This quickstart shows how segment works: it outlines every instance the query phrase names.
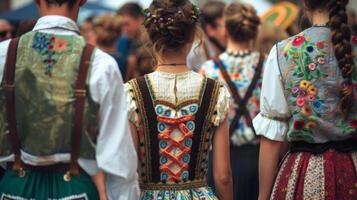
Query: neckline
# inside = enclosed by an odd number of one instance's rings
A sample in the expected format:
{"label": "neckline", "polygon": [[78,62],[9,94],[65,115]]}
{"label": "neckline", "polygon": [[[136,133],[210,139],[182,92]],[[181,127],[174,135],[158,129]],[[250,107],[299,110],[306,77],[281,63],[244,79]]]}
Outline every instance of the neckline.
{"label": "neckline", "polygon": [[326,28],[330,27],[329,23],[324,23],[326,24],[313,24],[312,27],[326,27]]}
{"label": "neckline", "polygon": [[235,52],[225,51],[225,52],[228,56],[239,57],[245,57],[251,55],[253,51],[249,50],[243,50]]}
{"label": "neckline", "polygon": [[186,75],[191,73],[194,71],[190,70],[187,70],[189,71],[174,73],[172,72],[158,71],[159,70],[155,71],[155,73],[169,77],[177,77],[186,76]]}

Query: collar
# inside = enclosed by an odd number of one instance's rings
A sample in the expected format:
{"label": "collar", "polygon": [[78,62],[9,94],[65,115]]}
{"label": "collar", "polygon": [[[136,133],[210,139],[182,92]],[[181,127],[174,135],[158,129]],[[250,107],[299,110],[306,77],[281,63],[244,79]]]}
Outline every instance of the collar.
{"label": "collar", "polygon": [[74,32],[79,33],[79,29],[76,23],[77,22],[75,22],[69,18],[63,16],[55,15],[47,15],[49,16],[44,16],[39,19],[38,20],[33,30],[34,31],[36,31],[44,29],[54,29],[58,28],[63,29]]}

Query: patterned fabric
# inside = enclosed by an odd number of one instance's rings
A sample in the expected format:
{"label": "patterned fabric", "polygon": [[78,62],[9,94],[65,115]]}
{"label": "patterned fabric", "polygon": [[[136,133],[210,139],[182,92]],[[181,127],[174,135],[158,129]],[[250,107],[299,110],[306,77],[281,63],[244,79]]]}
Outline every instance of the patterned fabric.
{"label": "patterned fabric", "polygon": [[[290,141],[303,140],[312,143],[320,143],[332,140],[340,140],[348,138],[351,134],[356,133],[357,123],[357,105],[350,110],[350,118],[346,120],[344,118],[338,110],[339,96],[339,92],[341,81],[341,72],[337,66],[337,62],[330,41],[331,36],[330,29],[325,27],[312,27],[293,37],[278,44],[278,57],[279,65],[283,79],[285,94],[291,112],[293,117],[290,121],[290,129],[288,133],[288,137]],[[355,64],[353,79],[354,94],[357,94],[357,64]],[[353,51],[357,52],[356,44]]]}
{"label": "patterned fabric", "polygon": [[350,200],[355,200],[357,193],[357,154],[356,152],[345,154],[330,150],[322,154],[314,155],[306,152],[300,153],[291,153],[285,158],[277,176],[273,191],[271,196],[271,200],[305,200],[310,199],[323,200],[333,200],[337,199]]}
{"label": "patterned fabric", "polygon": [[[136,126],[139,140],[139,155],[141,159],[140,182],[142,192],[141,199],[149,200],[154,199],[217,199],[212,190],[208,187],[204,177],[207,169],[207,161],[208,151],[218,118],[218,125],[223,121],[228,110],[229,93],[225,87],[196,73],[192,72],[180,74],[171,74],[160,72],[155,72],[145,76],[144,84],[148,92],[149,97],[142,91],[143,83],[136,79],[128,82],[126,88],[129,95],[131,108],[129,113],[131,122]],[[152,102],[153,111],[150,111],[150,105],[144,105],[147,101]],[[211,92],[207,93],[208,84],[213,83]],[[206,101],[207,110],[203,109],[203,101]],[[203,112],[207,114],[206,121],[203,116]],[[148,118],[155,115],[156,119]],[[154,163],[156,159],[159,163]],[[221,105],[217,106],[220,101]],[[153,131],[150,127],[154,127]]]}
{"label": "patterned fabric", "polygon": [[[33,156],[50,156],[59,153],[65,153],[70,152],[73,119],[74,111],[74,86],[77,79],[77,74],[82,52],[85,42],[83,38],[78,36],[66,36],[49,34],[37,32],[31,32],[21,37],[19,44],[17,55],[15,78],[15,103],[17,123],[17,128],[22,150],[27,153]],[[83,130],[80,155],[81,158],[91,159],[95,159],[95,146],[94,141],[97,136],[97,115],[99,107],[88,94],[85,105],[83,124]],[[7,156],[12,153],[7,136],[7,119],[5,109],[5,84],[3,80],[0,86],[0,145],[0,156]],[[37,141],[48,141],[43,143]]]}
{"label": "patterned fabric", "polygon": [[[219,57],[231,79],[235,85],[241,96],[244,97],[255,73],[255,69],[258,63],[259,59],[259,52],[245,53],[235,55],[230,53],[224,52]],[[254,131],[252,129],[248,124],[243,114],[240,120],[235,129],[231,138],[233,144],[238,146],[251,143],[256,143]],[[225,82],[225,81],[217,65],[211,60],[203,64],[201,69],[201,73],[211,78]],[[259,101],[261,86],[261,80],[259,80],[257,86],[253,91],[252,97],[248,100],[247,107],[252,118],[259,113]],[[231,105],[229,113],[229,123],[232,123],[233,118],[237,113],[238,105],[235,104],[233,99],[231,99]]]}
{"label": "patterned fabric", "polygon": [[96,187],[91,180],[90,176],[84,173],[83,173],[76,177],[72,177],[71,181],[67,182],[63,180],[64,173],[55,172],[44,172],[32,171],[26,170],[26,176],[22,178],[18,177],[18,173],[11,170],[7,170],[3,178],[0,183],[0,200],[95,200],[99,199]]}

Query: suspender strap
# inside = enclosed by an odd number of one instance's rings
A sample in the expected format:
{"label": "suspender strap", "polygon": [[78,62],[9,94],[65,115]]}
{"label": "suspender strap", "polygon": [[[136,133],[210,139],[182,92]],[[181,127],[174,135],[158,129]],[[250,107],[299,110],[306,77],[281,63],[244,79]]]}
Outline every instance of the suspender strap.
{"label": "suspender strap", "polygon": [[20,144],[17,133],[16,121],[15,98],[14,82],[15,76],[16,65],[17,49],[19,41],[19,38],[14,38],[16,39],[11,40],[8,50],[7,58],[5,68],[5,76],[6,98],[6,109],[8,124],[9,134],[12,150],[15,156],[15,160],[14,164],[12,168],[13,170],[18,171],[22,169],[21,162],[21,157]]}
{"label": "suspender strap", "polygon": [[79,71],[77,76],[77,80],[75,88],[75,100],[73,130],[72,134],[71,147],[71,156],[70,171],[69,171],[72,176],[76,176],[79,175],[78,159],[79,157],[81,141],[82,131],[83,118],[84,108],[86,96],[86,88],[85,88],[90,61],[94,48],[92,45],[87,44],[84,48],[81,59],[81,62],[79,67]]}
{"label": "suspender strap", "polygon": [[229,75],[218,56],[214,57],[214,61],[217,65],[222,73],[223,77],[225,80],[236,104],[239,106],[236,114],[232,121],[231,125],[230,126],[230,134],[232,134],[239,121],[243,114],[248,124],[252,129],[254,132],[254,128],[252,123],[252,119],[249,112],[246,108],[246,105],[249,99],[251,98],[253,91],[256,87],[257,83],[261,76],[263,65],[264,60],[264,56],[261,52],[260,54],[259,61],[253,78],[251,83],[248,88],[246,93],[243,99],[242,98],[239,94],[237,89],[234,84]]}

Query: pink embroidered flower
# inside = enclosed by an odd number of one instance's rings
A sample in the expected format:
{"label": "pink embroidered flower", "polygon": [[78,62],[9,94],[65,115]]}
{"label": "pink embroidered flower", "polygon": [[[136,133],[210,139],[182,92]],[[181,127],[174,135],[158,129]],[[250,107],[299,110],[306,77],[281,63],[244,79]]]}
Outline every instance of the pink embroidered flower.
{"label": "pink embroidered flower", "polygon": [[66,40],[62,38],[56,38],[54,44],[54,51],[59,52],[65,51],[67,48],[68,43],[67,40]]}
{"label": "pink embroidered flower", "polygon": [[303,128],[305,124],[305,122],[304,121],[296,120],[298,121],[294,121],[294,129],[299,130]]}
{"label": "pink embroidered flower", "polygon": [[323,64],[325,64],[325,59],[323,57],[319,57],[318,59],[318,63],[322,65]]}
{"label": "pink embroidered flower", "polygon": [[324,43],[321,41],[320,41],[316,43],[317,48],[322,49],[324,48]]}
{"label": "pink embroidered flower", "polygon": [[315,71],[316,69],[316,64],[314,63],[310,63],[309,66],[308,66],[311,71]]}
{"label": "pink embroidered flower", "polygon": [[352,36],[352,43],[355,45],[357,45],[357,36]]}
{"label": "pink embroidered flower", "polygon": [[295,46],[299,46],[305,42],[305,37],[303,36],[298,36],[293,40],[292,44]]}
{"label": "pink embroidered flower", "polygon": [[315,101],[316,98],[314,96],[310,95],[308,95],[307,99],[311,102]]}
{"label": "pink embroidered flower", "polygon": [[303,98],[298,98],[296,102],[296,103],[299,107],[303,107],[305,104],[305,99]]}
{"label": "pink embroidered flower", "polygon": [[298,93],[300,89],[298,88],[300,87],[293,87],[292,89],[292,93],[296,94],[297,93]]}
{"label": "pink embroidered flower", "polygon": [[357,129],[357,119],[352,119],[350,122],[351,127]]}

